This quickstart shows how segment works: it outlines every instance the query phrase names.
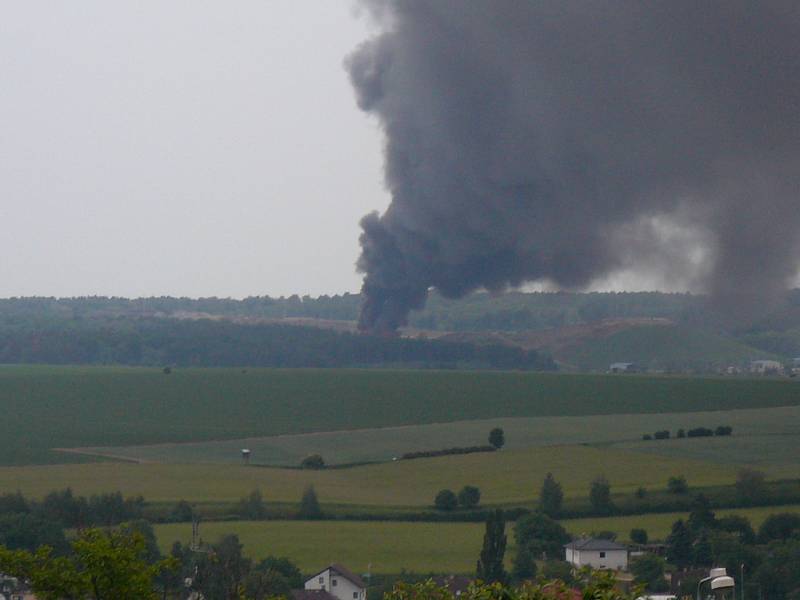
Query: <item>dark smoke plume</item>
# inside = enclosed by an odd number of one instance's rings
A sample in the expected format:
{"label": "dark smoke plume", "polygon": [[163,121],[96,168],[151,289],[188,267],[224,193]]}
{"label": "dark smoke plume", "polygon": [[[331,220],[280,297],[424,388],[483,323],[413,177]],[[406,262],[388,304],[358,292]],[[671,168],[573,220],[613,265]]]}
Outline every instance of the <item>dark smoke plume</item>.
{"label": "dark smoke plume", "polygon": [[[574,290],[615,272],[635,267],[661,272],[668,279],[690,282],[694,276],[711,295],[765,298],[783,290],[796,272],[800,221],[800,5],[796,1],[593,0],[364,0],[362,4],[381,31],[346,61],[361,109],[377,117],[386,135],[385,180],[393,200],[384,215],[370,214],[362,220],[360,270],[365,273],[362,329],[392,330],[406,322],[409,311],[422,306],[431,287],[452,298],[476,289],[500,290],[534,280]],[[683,236],[661,235],[669,229],[691,233],[697,244],[690,253]]]}

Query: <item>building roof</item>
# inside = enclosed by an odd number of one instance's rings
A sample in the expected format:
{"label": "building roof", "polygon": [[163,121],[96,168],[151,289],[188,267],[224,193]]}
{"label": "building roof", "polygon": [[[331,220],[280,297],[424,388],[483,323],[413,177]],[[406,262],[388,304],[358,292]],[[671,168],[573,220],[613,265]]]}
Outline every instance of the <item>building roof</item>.
{"label": "building roof", "polygon": [[357,586],[361,588],[366,588],[366,585],[362,578],[352,572],[340,564],[334,563],[316,573],[307,579],[306,581],[316,578],[319,575],[330,569],[332,571],[338,574]]}
{"label": "building roof", "polygon": [[588,538],[584,538],[582,539],[575,540],[565,545],[563,548],[581,551],[594,551],[617,550],[626,550],[627,547],[611,540]]}
{"label": "building roof", "polygon": [[294,589],[291,592],[293,600],[339,600],[326,590],[316,590]]}

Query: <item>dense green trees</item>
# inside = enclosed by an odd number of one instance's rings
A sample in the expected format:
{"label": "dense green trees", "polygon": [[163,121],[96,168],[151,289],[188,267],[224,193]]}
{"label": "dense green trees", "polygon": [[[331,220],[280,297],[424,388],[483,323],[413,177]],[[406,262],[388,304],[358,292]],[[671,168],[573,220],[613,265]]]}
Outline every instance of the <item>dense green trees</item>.
{"label": "dense green trees", "polygon": [[493,428],[490,432],[488,440],[490,445],[497,449],[499,449],[503,447],[505,443],[504,430],[501,428]]}
{"label": "dense green trees", "polygon": [[458,499],[455,493],[449,489],[442,489],[436,495],[434,501],[435,508],[445,511],[452,511],[458,506]]}
{"label": "dense green trees", "polygon": [[259,323],[245,324],[207,319],[189,320],[154,318],[111,319],[102,316],[92,320],[73,321],[58,319],[44,323],[26,322],[5,323],[0,318],[0,363],[95,364],[116,364],[158,366],[220,366],[309,367],[349,367],[399,365],[412,367],[556,370],[556,365],[549,357],[507,345],[486,345],[438,340],[362,335],[313,327]]}
{"label": "dense green trees", "polygon": [[563,502],[563,491],[561,486],[553,477],[552,473],[548,472],[545,477],[539,495],[539,507],[542,512],[549,516],[554,518],[558,517],[561,511]]}
{"label": "dense green trees", "polygon": [[632,559],[630,569],[635,579],[635,583],[644,585],[647,591],[652,592],[662,592],[669,589],[669,585],[664,577],[665,569],[665,562],[663,558],[654,554],[647,553]]}
{"label": "dense green trees", "polygon": [[543,557],[551,559],[557,559],[563,556],[563,545],[570,541],[570,536],[560,524],[543,513],[538,512],[522,516],[517,521],[514,527],[514,534],[517,549],[526,548],[534,557],[539,558]]}
{"label": "dense green trees", "polygon": [[308,486],[304,491],[300,502],[300,506],[297,515],[300,519],[319,519],[324,516],[314,488],[313,486]]}
{"label": "dense green trees", "polygon": [[477,563],[476,576],[478,580],[488,583],[504,582],[508,579],[504,567],[504,559],[507,541],[507,537],[505,533],[505,519],[502,511],[498,509],[491,512],[486,522],[484,538],[480,556]]}
{"label": "dense green trees", "polygon": [[641,528],[634,528],[630,530],[629,536],[630,540],[634,543],[642,545],[647,544],[648,540],[648,535],[646,530]]}
{"label": "dense green trees", "polygon": [[237,510],[238,514],[244,519],[257,520],[263,519],[266,515],[267,511],[263,499],[263,497],[260,490],[256,489],[251,492],[247,497],[240,500]]}
{"label": "dense green trees", "polygon": [[33,552],[0,548],[0,571],[27,580],[38,597],[43,600],[80,599],[103,600],[156,600],[159,596],[156,590],[155,577],[164,570],[175,568],[175,561],[168,559],[153,564],[147,563],[145,541],[140,534],[117,531],[104,532],[98,529],[88,529],[81,532],[76,540],[71,543],[72,552],[65,556],[56,556],[48,546],[43,546]]}
{"label": "dense green trees", "polygon": [[613,506],[611,498],[610,482],[602,475],[592,481],[590,485],[589,498],[592,509],[598,514],[610,514],[613,510]]}
{"label": "dense green trees", "polygon": [[458,505],[464,508],[473,508],[479,505],[481,496],[480,489],[474,486],[467,485],[462,488],[457,495]]}
{"label": "dense green trees", "polygon": [[680,495],[688,493],[688,484],[685,477],[681,475],[682,476],[672,476],[668,479],[667,486],[667,490],[671,493]]}

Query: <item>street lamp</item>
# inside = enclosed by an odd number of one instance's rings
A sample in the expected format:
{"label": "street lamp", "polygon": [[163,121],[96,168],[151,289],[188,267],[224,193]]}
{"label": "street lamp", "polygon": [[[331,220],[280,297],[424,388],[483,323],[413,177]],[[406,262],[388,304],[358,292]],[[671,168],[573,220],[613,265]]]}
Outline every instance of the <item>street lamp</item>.
{"label": "street lamp", "polygon": [[696,600],[702,600],[701,595],[701,587],[706,583],[710,582],[710,586],[711,596],[716,600],[735,600],[734,595],[734,581],[732,577],[728,576],[725,568],[715,568],[710,570],[709,576],[700,580],[697,587]]}

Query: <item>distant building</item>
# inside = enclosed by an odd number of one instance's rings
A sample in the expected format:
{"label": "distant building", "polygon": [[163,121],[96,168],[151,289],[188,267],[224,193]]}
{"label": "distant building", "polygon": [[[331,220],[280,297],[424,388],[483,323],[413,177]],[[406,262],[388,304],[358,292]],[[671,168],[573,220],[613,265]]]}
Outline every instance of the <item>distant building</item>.
{"label": "distant building", "polygon": [[617,362],[610,365],[608,371],[610,373],[634,373],[640,371],[636,363],[628,362]]}
{"label": "distant building", "polygon": [[778,373],[783,370],[783,365],[779,361],[771,360],[755,360],[750,362],[750,369],[751,373],[763,374]]}
{"label": "distant building", "polygon": [[[338,600],[366,600],[366,585],[362,579],[341,565],[333,564],[307,579],[304,585],[305,590],[296,590],[298,594],[293,591],[294,600],[332,600],[328,595]],[[327,592],[324,595],[318,592]]]}
{"label": "distant building", "polygon": [[573,541],[564,546],[566,553],[566,561],[570,563],[577,568],[588,566],[597,569],[626,570],[628,566],[628,547],[610,540],[585,538]]}

